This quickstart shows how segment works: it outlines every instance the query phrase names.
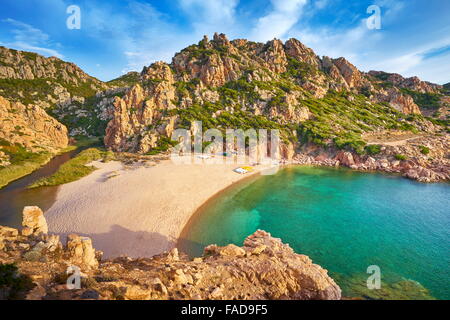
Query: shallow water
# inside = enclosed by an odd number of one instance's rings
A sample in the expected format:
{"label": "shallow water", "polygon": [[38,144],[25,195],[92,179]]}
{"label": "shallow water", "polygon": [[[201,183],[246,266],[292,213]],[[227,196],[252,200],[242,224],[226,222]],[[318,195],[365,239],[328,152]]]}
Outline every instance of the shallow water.
{"label": "shallow water", "polygon": [[43,177],[49,176],[57,171],[60,166],[72,158],[82,150],[81,148],[56,156],[45,165],[31,174],[12,182],[0,190],[0,225],[17,228],[21,227],[22,213],[24,206],[38,206],[44,211],[50,208],[56,198],[58,187],[42,187],[31,189],[26,189],[29,185]]}
{"label": "shallow water", "polygon": [[[193,256],[199,255],[205,245],[215,243],[222,245],[230,243],[241,245],[246,236],[258,229],[263,229],[287,243],[297,252],[310,256],[314,262],[326,268],[341,287],[345,296],[379,299],[424,299],[434,297],[440,299],[450,299],[449,285],[450,281],[450,186],[446,184],[424,184],[398,177],[381,174],[362,173],[343,169],[308,167],[289,167],[272,176],[262,176],[229,189],[205,204],[194,216],[183,232],[179,247]],[[381,268],[382,286],[381,290],[368,290],[366,286],[367,268],[372,264]]]}

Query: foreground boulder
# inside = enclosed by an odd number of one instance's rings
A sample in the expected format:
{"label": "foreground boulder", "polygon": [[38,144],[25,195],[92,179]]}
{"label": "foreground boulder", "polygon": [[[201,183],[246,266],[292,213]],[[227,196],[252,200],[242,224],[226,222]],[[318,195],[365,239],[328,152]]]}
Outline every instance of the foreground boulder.
{"label": "foreground boulder", "polygon": [[23,220],[22,224],[24,228],[22,230],[22,234],[26,236],[33,234],[37,234],[41,233],[46,234],[48,233],[48,227],[44,215],[42,211],[39,207],[33,206],[26,206],[23,211]]}
{"label": "foreground boulder", "polygon": [[[94,250],[91,239],[70,234],[65,247],[60,243],[58,236],[43,233],[21,234],[15,229],[0,227],[0,265],[15,264],[18,268],[18,276],[27,278],[33,284],[23,289],[22,296],[28,299],[210,299],[341,299],[341,291],[337,284],[328,276],[327,271],[312,262],[309,257],[295,253],[288,245],[264,231],[259,230],[247,238],[241,248],[232,244],[223,247],[212,245],[206,247],[203,256],[192,260],[175,249],[151,258],[132,259],[127,257],[122,257],[111,260],[101,260],[101,252]],[[79,270],[80,286],[70,289],[67,285],[67,279],[73,278],[74,270]],[[24,219],[28,229],[31,225]]]}

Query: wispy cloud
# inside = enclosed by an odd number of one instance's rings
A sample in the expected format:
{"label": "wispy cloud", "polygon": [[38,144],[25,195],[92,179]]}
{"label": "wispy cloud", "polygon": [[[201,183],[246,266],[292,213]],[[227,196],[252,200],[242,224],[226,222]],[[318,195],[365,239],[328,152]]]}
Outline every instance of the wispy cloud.
{"label": "wispy cloud", "polygon": [[56,50],[45,47],[50,44],[49,42],[50,36],[41,30],[23,22],[14,19],[8,18],[1,21],[11,25],[14,27],[11,31],[14,41],[9,43],[5,43],[6,46],[20,50],[30,51],[34,51],[42,54],[46,56],[53,56],[63,59],[61,58],[65,57]]}
{"label": "wispy cloud", "polygon": [[307,0],[271,0],[272,7],[272,11],[266,15],[259,18],[256,25],[251,32],[251,39],[259,41],[266,41],[270,39],[283,37],[298,21],[301,15],[303,7],[307,4]]}
{"label": "wispy cloud", "polygon": [[[450,80],[449,73],[443,71],[449,63],[450,37],[425,43],[405,54],[384,59],[373,64],[373,69],[399,73],[408,76],[413,76],[419,74],[426,80],[439,82],[446,81],[444,79]],[[437,64],[438,62],[442,64],[441,69],[437,68]],[[434,73],[431,73],[427,68],[432,68]]]}
{"label": "wispy cloud", "polygon": [[90,31],[90,36],[102,41],[106,39],[117,42],[115,46],[121,49],[127,62],[126,66],[122,68],[122,73],[135,70],[139,71],[146,66],[158,60],[170,62],[174,53],[191,44],[199,41],[204,34],[210,35],[214,32],[230,32],[238,26],[235,20],[235,8],[238,2],[237,0],[212,0],[208,1],[192,0],[179,0],[179,5],[189,23],[187,27],[181,27],[171,21],[171,17],[165,15],[150,4],[139,1],[129,1],[126,12],[116,12],[113,7],[99,7],[92,5],[84,9],[85,21],[89,21],[87,27]]}
{"label": "wispy cloud", "polygon": [[206,25],[215,25],[223,27],[223,23],[231,23],[235,21],[235,10],[239,0],[210,0],[206,1],[202,0],[178,0],[181,7],[189,16],[196,26],[201,26],[202,22]]}
{"label": "wispy cloud", "polygon": [[[448,22],[450,5],[442,1],[439,5],[425,4],[417,0],[364,0],[358,1],[332,0],[175,0],[165,6],[156,1],[142,0],[105,1],[95,0],[84,0],[78,1],[82,11],[82,29],[78,31],[65,30],[65,8],[72,3],[68,0],[26,0],[29,13],[35,6],[38,12],[48,12],[48,15],[36,15],[30,18],[18,4],[16,0],[2,0],[12,8],[9,13],[0,12],[0,35],[4,46],[62,57],[61,51],[101,79],[109,79],[124,71],[137,70],[158,60],[170,62],[174,54],[190,44],[197,43],[204,34],[211,36],[215,32],[226,33],[230,39],[241,38],[264,42],[276,38],[284,40],[294,36],[313,49],[317,54],[335,57],[343,56],[362,70],[378,69],[410,75],[414,72],[432,81],[442,78],[427,71],[427,65],[438,73],[437,61],[450,66],[447,47],[450,43],[445,41],[450,33]],[[366,27],[367,7],[373,4],[380,6],[382,14],[382,30],[370,30]],[[104,63],[101,68],[96,67],[100,59],[108,59],[108,68]]]}

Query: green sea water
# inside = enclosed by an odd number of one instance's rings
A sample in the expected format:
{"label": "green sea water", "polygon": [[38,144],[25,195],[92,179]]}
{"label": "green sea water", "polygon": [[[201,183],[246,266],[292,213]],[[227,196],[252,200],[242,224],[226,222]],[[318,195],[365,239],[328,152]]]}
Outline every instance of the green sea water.
{"label": "green sea water", "polygon": [[[276,175],[253,178],[230,188],[204,205],[194,216],[183,232],[179,247],[193,256],[200,254],[205,245],[213,243],[224,245],[230,243],[241,245],[244,239],[258,229],[263,229],[287,243],[298,253],[306,254],[316,263],[324,267],[342,288],[344,296],[378,299],[450,299],[450,186],[446,184],[425,184],[390,175],[363,173],[342,169],[310,167],[290,167],[279,171]],[[368,290],[366,283],[368,276],[367,268],[371,265],[378,265],[381,271],[381,289]]]}

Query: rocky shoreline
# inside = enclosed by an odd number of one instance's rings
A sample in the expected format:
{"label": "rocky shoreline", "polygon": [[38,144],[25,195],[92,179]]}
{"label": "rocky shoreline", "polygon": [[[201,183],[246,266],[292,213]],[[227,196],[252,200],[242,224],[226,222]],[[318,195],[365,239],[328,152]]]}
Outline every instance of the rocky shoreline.
{"label": "rocky shoreline", "polygon": [[[65,245],[61,243],[58,236],[47,234],[47,224],[42,211],[37,207],[25,207],[23,214],[23,230],[0,226],[0,272],[7,281],[0,285],[0,299],[66,300],[71,299],[103,300],[124,299],[130,300],[163,299],[319,299],[333,300],[341,299],[341,289],[328,275],[326,270],[313,263],[309,257],[296,253],[279,239],[271,237],[269,233],[259,230],[245,240],[242,248],[232,244],[222,247],[211,245],[205,248],[203,256],[191,260],[175,248],[170,251],[151,258],[133,259],[125,256],[111,260],[102,260],[102,252],[94,249],[90,238],[73,235],[69,236]],[[80,286],[72,289],[67,288],[67,279],[73,279],[79,269]]]}
{"label": "rocky shoreline", "polygon": [[[291,156],[290,159],[283,161],[287,164],[327,166],[334,167],[342,166],[361,171],[374,171],[399,174],[410,179],[428,183],[433,182],[446,182],[450,181],[450,162],[448,152],[450,145],[448,138],[446,136],[429,138],[425,137],[416,139],[414,143],[397,146],[381,146],[379,154],[373,155],[358,155],[357,153],[343,150],[325,150],[315,146],[311,146],[302,152]],[[430,154],[425,155],[420,152],[420,146],[429,146]]]}

